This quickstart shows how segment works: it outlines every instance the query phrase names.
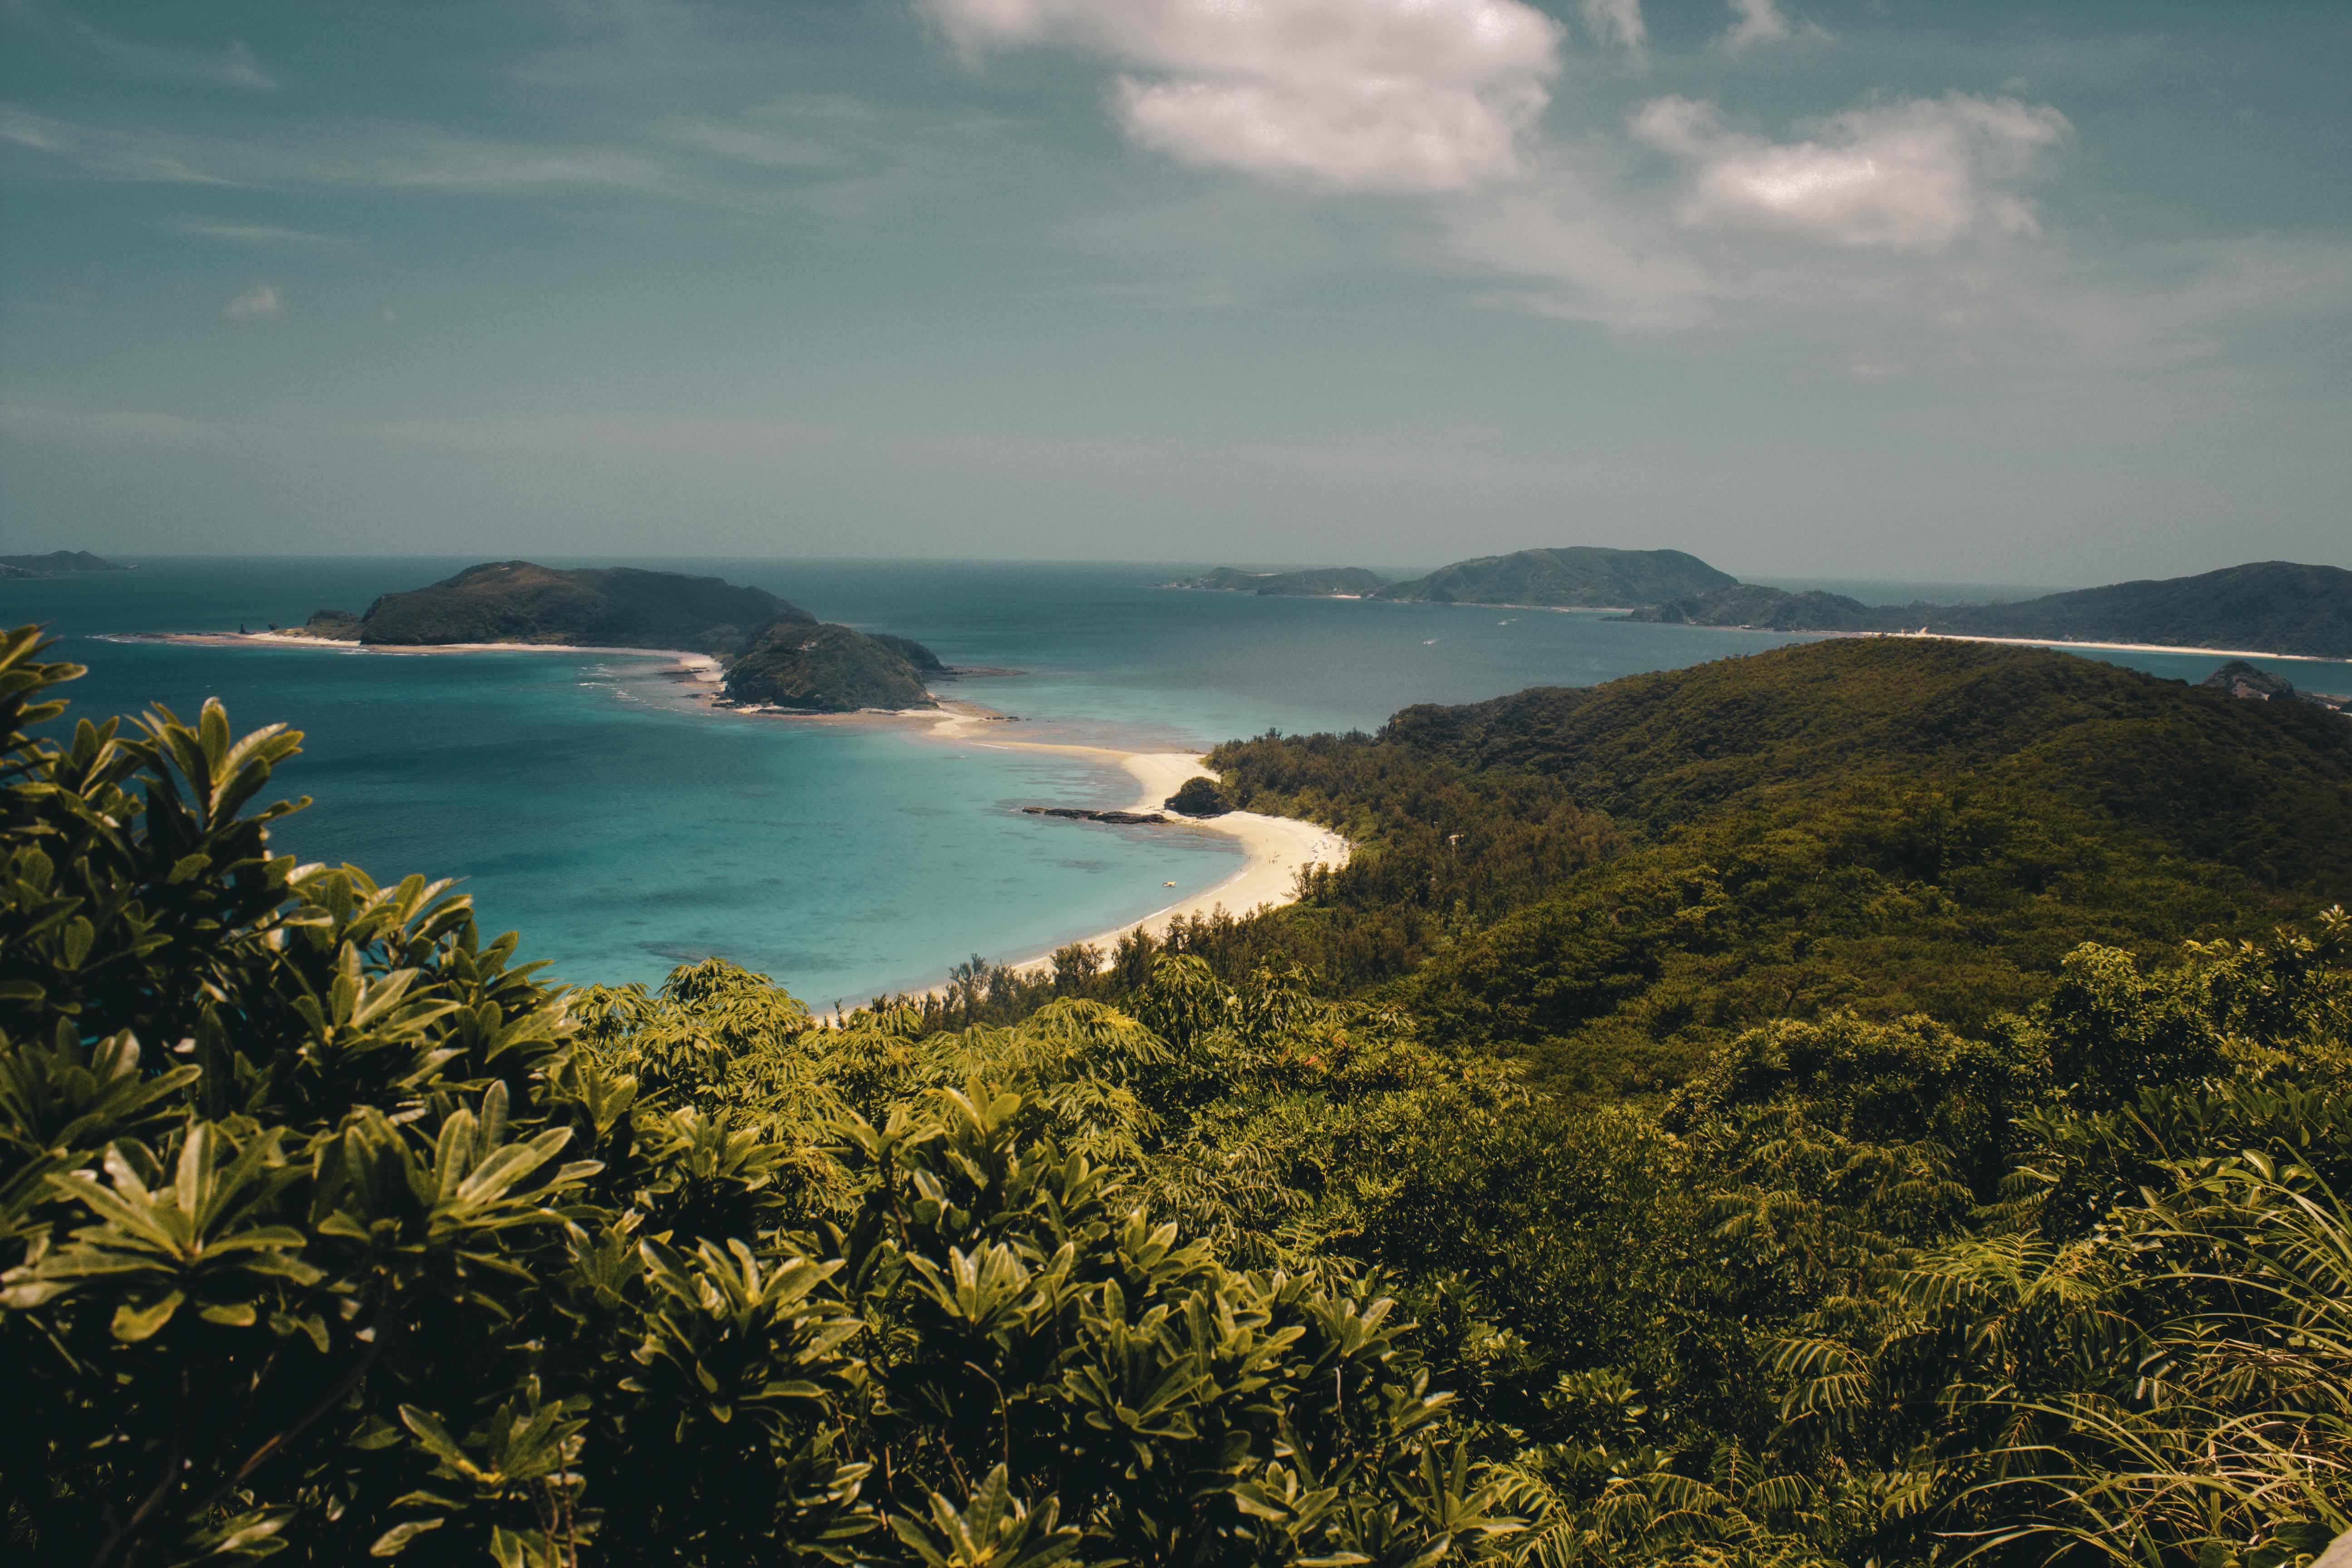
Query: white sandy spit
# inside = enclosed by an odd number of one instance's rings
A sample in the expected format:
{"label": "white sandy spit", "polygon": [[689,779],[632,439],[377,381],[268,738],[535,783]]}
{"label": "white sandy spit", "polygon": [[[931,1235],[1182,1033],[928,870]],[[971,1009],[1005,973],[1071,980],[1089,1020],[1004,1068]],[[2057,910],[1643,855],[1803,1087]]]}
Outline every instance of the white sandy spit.
{"label": "white sandy spit", "polygon": [[[1246,855],[1242,868],[1213,886],[1119,927],[1076,939],[1101,949],[1107,961],[1120,936],[1138,929],[1161,939],[1175,921],[1210,913],[1220,908],[1237,915],[1295,902],[1297,873],[1310,863],[1334,868],[1346,864],[1351,846],[1343,837],[1311,822],[1238,811],[1206,818],[1171,817],[1187,830],[1220,833],[1240,839]],[[975,739],[991,729],[986,720],[954,713],[934,723],[934,736],[988,748],[1067,752],[1116,762],[1138,780],[1142,793],[1126,810],[1156,814],[1187,778],[1215,775],[1196,753],[1139,752],[1092,746]],[[1035,970],[1050,964],[1050,950],[1012,965],[1018,970]]]}

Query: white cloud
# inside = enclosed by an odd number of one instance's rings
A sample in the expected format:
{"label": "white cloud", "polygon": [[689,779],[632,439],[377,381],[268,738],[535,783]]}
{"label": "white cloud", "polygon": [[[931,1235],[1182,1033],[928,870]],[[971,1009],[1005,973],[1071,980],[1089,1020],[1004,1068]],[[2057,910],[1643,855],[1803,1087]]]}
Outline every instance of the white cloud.
{"label": "white cloud", "polygon": [[927,0],[928,8],[970,58],[990,47],[1056,43],[1097,52],[1146,73],[1119,79],[1115,105],[1132,138],[1187,163],[1353,190],[1445,191],[1508,176],[1519,169],[1519,142],[1549,100],[1544,84],[1558,71],[1559,25],[1520,0]]}
{"label": "white cloud", "polygon": [[275,317],[281,313],[282,302],[277,289],[269,285],[258,285],[236,295],[225,305],[222,313],[224,319],[234,321],[256,320]]}
{"label": "white cloud", "polygon": [[1582,0],[1581,8],[1586,25],[1594,35],[1604,42],[1620,46],[1637,58],[1643,54],[1646,33],[1640,0]]}
{"label": "white cloud", "polygon": [[1944,253],[1966,238],[2032,233],[2036,224],[2031,208],[2012,188],[2035,174],[2042,151],[2064,140],[2072,127],[2053,109],[1954,94],[1939,99],[1852,110],[1822,123],[1819,138],[1781,144],[1726,130],[1713,106],[1675,97],[1654,100],[1633,121],[1636,135],[1691,164],[1694,179],[1681,213],[1685,222],[1706,228],[1769,234],[1802,241],[1924,254]]}
{"label": "white cloud", "polygon": [[338,247],[353,243],[348,237],[325,235],[265,226],[200,224],[184,225],[184,232],[200,236],[257,245],[289,245],[311,247]]}
{"label": "white cloud", "polygon": [[281,83],[260,66],[248,47],[242,40],[229,39],[219,50],[163,47],[110,32],[77,16],[52,18],[32,0],[13,0],[7,7],[11,22],[38,31],[55,30],[107,58],[122,68],[146,75],[192,80],[252,91],[278,91]]}
{"label": "white cloud", "polygon": [[30,112],[16,105],[0,104],[0,140],[48,154],[58,163],[99,178],[170,183],[215,184],[232,183],[194,167],[175,151],[115,130],[84,126]]}
{"label": "white cloud", "polygon": [[1723,47],[1736,50],[1759,43],[1787,40],[1796,30],[1779,8],[1776,0],[1730,0],[1730,5],[1739,19],[1719,40]]}

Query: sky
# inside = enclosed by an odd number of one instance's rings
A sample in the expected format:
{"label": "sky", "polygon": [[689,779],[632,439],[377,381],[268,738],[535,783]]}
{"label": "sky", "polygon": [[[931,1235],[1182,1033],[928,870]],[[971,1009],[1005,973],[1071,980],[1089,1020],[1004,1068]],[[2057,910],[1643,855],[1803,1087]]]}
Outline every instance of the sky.
{"label": "sky", "polygon": [[105,552],[1004,557],[1420,566],[1532,546],[1679,547],[1738,574],[2069,584],[2189,574],[2250,560],[2352,561],[2352,4],[1891,0],[0,0],[0,549]]}

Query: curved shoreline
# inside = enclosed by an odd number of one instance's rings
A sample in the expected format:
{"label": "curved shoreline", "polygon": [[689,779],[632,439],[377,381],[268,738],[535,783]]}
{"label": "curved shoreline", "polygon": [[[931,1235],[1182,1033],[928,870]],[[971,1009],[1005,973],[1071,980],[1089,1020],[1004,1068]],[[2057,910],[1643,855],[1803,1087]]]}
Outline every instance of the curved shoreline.
{"label": "curved shoreline", "polygon": [[[1080,942],[1100,949],[1106,966],[1119,938],[1139,930],[1159,939],[1179,920],[1199,917],[1221,909],[1237,916],[1296,902],[1297,875],[1310,863],[1334,868],[1347,863],[1352,846],[1340,835],[1312,822],[1234,810],[1213,817],[1179,819],[1173,826],[1239,838],[1245,853],[1242,867],[1205,889],[1108,930],[1061,942],[1007,965],[1018,972],[1034,972],[1049,965],[1055,950]],[[982,714],[950,712],[931,720],[930,738],[988,749],[1060,752],[1115,762],[1138,781],[1142,793],[1128,810],[1156,813],[1186,779],[1196,776],[1216,777],[1198,753],[1139,752],[1082,744],[981,739],[990,720]]]}
{"label": "curved shoreline", "polygon": [[[1230,811],[1213,818],[1182,818],[1170,826],[1237,837],[1244,849],[1243,865],[1211,886],[1114,928],[1054,943],[1009,965],[1019,971],[1034,971],[1050,964],[1052,952],[1077,942],[1097,946],[1107,961],[1119,938],[1139,929],[1160,939],[1175,921],[1223,910],[1237,915],[1295,902],[1297,874],[1307,864],[1345,865],[1352,847],[1343,837],[1309,821]],[[1187,777],[1214,776],[1197,753],[1141,752],[1078,743],[1011,741],[993,738],[1005,716],[969,700],[940,698],[940,710],[867,710],[833,714],[803,713],[778,708],[721,708],[698,696],[693,705],[710,713],[821,723],[920,724],[930,739],[990,749],[1059,752],[1118,763],[1138,781],[1140,796],[1125,809],[1156,813]],[[447,644],[410,647],[346,643],[289,633],[226,633],[131,634],[138,640],[222,647],[259,644],[355,653],[425,656],[478,653],[534,653],[634,657],[672,660],[670,674],[715,685],[721,668],[713,656],[672,649],[543,643]]]}

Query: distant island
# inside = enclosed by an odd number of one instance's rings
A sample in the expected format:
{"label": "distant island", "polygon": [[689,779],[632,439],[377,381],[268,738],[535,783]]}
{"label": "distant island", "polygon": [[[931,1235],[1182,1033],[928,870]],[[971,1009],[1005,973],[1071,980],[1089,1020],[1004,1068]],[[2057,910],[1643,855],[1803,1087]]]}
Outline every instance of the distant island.
{"label": "distant island", "polygon": [[1563,608],[1634,608],[1738,584],[1738,580],[1677,549],[1628,550],[1588,546],[1530,550],[1458,562],[1419,578],[1381,589],[1378,597],[1395,601]]}
{"label": "distant island", "polygon": [[925,646],[909,638],[821,623],[813,614],[761,588],[731,584],[719,578],[632,568],[557,569],[522,561],[481,563],[425,588],[380,596],[363,614],[321,608],[300,627],[271,628],[274,634],[394,649],[511,643],[554,647],[636,647],[710,655],[721,663],[725,704],[820,712],[936,707],[924,678],[955,674]]}
{"label": "distant island", "polygon": [[1795,594],[1753,585],[1733,584],[1641,609],[1631,618],[1647,622],[1790,631],[1893,632],[2040,641],[2205,647],[2334,659],[2352,658],[2352,572],[2331,566],[2266,561],[2186,577],[2130,582],[2053,595],[2018,604],[1869,605],[1842,595],[1822,593]]}
{"label": "distant island", "polygon": [[1164,587],[1275,595],[1373,597],[1389,601],[1512,607],[1627,610],[1639,622],[1781,632],[1928,635],[2010,640],[2198,648],[2352,660],[2352,571],[2283,561],[2249,563],[2182,578],[2129,582],[2052,595],[2021,603],[1873,605],[1819,590],[1795,592],[1745,583],[1682,551],[1584,547],[1530,550],[1458,562],[1411,581],[1389,584],[1357,567],[1263,574],[1226,567]]}
{"label": "distant island", "polygon": [[1390,584],[1391,580],[1359,567],[1321,568],[1283,573],[1249,572],[1222,566],[1200,577],[1154,586],[1192,590],[1245,593],[1265,596],[1370,597]]}
{"label": "distant island", "polygon": [[89,552],[59,550],[43,554],[16,554],[0,555],[0,578],[35,577],[71,574],[128,571],[133,568],[107,561]]}

